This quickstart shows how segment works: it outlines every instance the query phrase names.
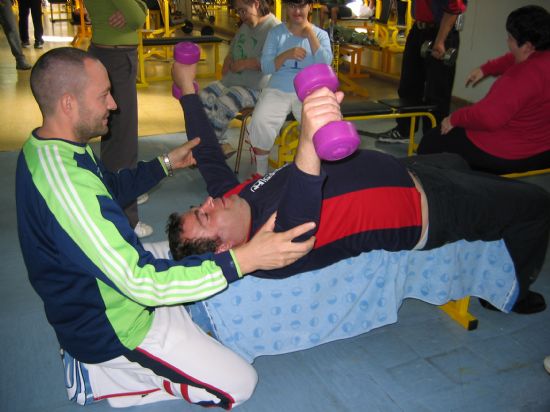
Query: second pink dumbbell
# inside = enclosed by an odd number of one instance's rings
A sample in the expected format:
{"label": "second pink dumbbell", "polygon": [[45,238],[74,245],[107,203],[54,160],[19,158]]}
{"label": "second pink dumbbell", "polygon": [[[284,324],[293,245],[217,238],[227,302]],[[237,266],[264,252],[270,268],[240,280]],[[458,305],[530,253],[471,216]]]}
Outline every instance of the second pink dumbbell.
{"label": "second pink dumbbell", "polygon": [[[174,48],[174,58],[178,63],[187,64],[194,64],[200,60],[200,49],[195,43],[189,42],[182,42],[177,44]],[[172,86],[172,94],[178,101],[182,96],[181,90],[174,83]],[[193,81],[196,93],[199,87],[197,82]]]}
{"label": "second pink dumbbell", "polygon": [[[332,161],[343,159],[355,152],[360,143],[360,139],[355,127],[350,121],[335,121],[327,124],[318,130],[313,137],[313,142],[317,153],[321,159]],[[314,64],[305,68],[298,73],[294,80],[294,85],[298,98],[302,101],[312,92],[322,87],[326,87],[333,92],[337,91],[339,87],[339,82],[337,76],[329,65],[325,64]]]}

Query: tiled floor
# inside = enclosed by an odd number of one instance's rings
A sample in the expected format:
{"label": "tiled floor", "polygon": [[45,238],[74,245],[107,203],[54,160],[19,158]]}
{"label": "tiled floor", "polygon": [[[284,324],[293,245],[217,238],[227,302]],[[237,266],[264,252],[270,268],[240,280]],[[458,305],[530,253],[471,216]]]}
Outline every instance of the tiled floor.
{"label": "tiled floor", "polygon": [[[476,300],[471,303],[471,311],[479,320],[479,328],[468,333],[434,306],[415,300],[407,300],[400,309],[398,322],[357,337],[290,354],[258,358],[254,364],[261,380],[252,399],[237,409],[244,412],[424,411],[437,412],[445,411],[550,412],[550,376],[543,370],[542,359],[550,353],[550,310],[530,316],[492,312],[482,309]],[[14,172],[17,153],[14,149],[40,118],[32,110],[32,99],[25,90],[28,74],[15,72],[4,38],[0,32],[0,110],[3,126],[0,130],[0,141],[6,146],[0,156],[0,210],[2,265],[0,272],[0,342],[2,349],[0,360],[0,410],[14,412],[66,412],[84,410],[66,400],[56,338],[44,315],[41,302],[28,283],[17,240],[14,193]],[[183,128],[180,109],[169,95],[169,81],[140,91],[140,131],[145,130],[140,141],[141,158],[150,158],[181,142],[183,134],[167,134]],[[163,229],[167,215],[174,210],[182,210],[204,198],[204,186],[196,170],[186,170],[165,181],[150,193],[150,200],[140,207],[143,220],[154,226],[155,232],[149,241],[164,240]],[[167,402],[154,405],[130,409],[130,411],[198,411],[203,409],[181,402]],[[550,259],[548,259],[534,288],[550,300]],[[384,145],[364,137],[362,147],[388,151],[399,156],[406,154],[404,145]],[[395,95],[395,86],[382,82],[371,89],[382,97]],[[358,125],[373,131],[383,130],[392,126],[386,120]],[[245,152],[240,178],[248,176],[252,170],[249,157]],[[85,408],[91,411],[111,410],[105,401]],[[531,181],[550,189],[549,177],[537,177]],[[163,108],[166,118],[154,109],[166,97]],[[237,129],[232,129],[232,139],[235,144]],[[55,31],[61,31],[61,23],[55,23]],[[29,50],[30,57],[36,57],[36,51]]]}

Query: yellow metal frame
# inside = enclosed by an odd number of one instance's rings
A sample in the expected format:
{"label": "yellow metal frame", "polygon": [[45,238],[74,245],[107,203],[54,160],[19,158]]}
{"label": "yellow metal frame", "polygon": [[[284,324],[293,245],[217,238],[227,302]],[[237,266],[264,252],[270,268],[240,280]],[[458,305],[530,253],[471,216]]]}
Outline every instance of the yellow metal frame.
{"label": "yellow metal frame", "polygon": [[517,173],[504,174],[503,177],[510,178],[519,178],[539,175],[546,174],[550,173],[550,168],[546,168],[548,169],[539,169],[525,172]]}
{"label": "yellow metal frame", "polygon": [[[470,296],[458,300],[449,302],[446,304],[439,307],[448,314],[448,315],[462,326],[468,330],[472,330],[476,328],[478,323],[477,319],[472,315],[468,311]],[[519,178],[540,175],[550,173],[550,168],[545,169],[539,169],[525,172],[505,174],[501,176],[508,178]]]}
{"label": "yellow metal frame", "polygon": [[[362,52],[367,49],[375,50],[381,53],[381,65],[380,69],[368,68],[369,72],[377,73],[386,75],[390,77],[395,77],[392,64],[394,60],[393,56],[404,51],[405,40],[414,22],[411,11],[411,0],[397,0],[407,4],[405,20],[405,26],[397,26],[397,17],[389,19],[386,24],[370,20],[363,20],[363,26],[373,37],[377,44],[376,46],[368,45],[358,45],[345,43],[340,46],[342,55],[349,56],[350,69],[348,74],[340,74],[340,78],[343,84],[343,90],[351,91],[368,98],[368,91],[364,88],[358,88],[356,83],[351,79],[362,77],[368,77],[369,73],[362,73]],[[378,20],[382,14],[381,0],[377,0],[376,12],[375,16]],[[353,19],[340,21],[345,26],[349,26],[349,22],[353,22]],[[403,32],[404,36],[401,42],[398,37],[400,32]]]}
{"label": "yellow metal frame", "polygon": [[71,46],[78,48],[83,41],[91,39],[92,32],[91,25],[87,25],[85,19],[85,14],[84,12],[85,8],[83,0],[75,0],[75,10],[80,8],[80,21],[78,26],[77,31],[71,42]]}
{"label": "yellow metal frame", "polygon": [[[405,30],[405,37],[407,36],[413,24],[411,0],[397,0],[399,1],[407,3],[407,7],[405,19],[405,26],[397,26],[397,15],[394,20],[390,18],[387,23],[383,24],[374,22],[373,26],[374,38],[382,48],[386,48],[390,51],[396,53],[404,51],[404,44],[400,44],[397,39],[398,34],[400,30]],[[375,15],[376,19],[380,18],[382,10],[382,4],[381,0],[376,0],[376,4]]]}
{"label": "yellow metal frame", "polygon": [[[140,87],[148,86],[149,81],[161,81],[170,79],[170,75],[151,77],[147,78],[145,68],[145,61],[153,57],[159,58],[159,61],[169,61],[173,59],[173,45],[143,46],[143,38],[173,38],[177,30],[183,27],[183,23],[172,25],[170,23],[170,2],[167,0],[159,0],[160,12],[164,24],[160,28],[150,29],[150,20],[146,19],[146,24],[144,29],[138,31],[138,78],[137,85]],[[212,45],[214,49],[214,68],[211,72],[198,74],[197,78],[211,77],[215,76],[216,70],[219,60],[219,43],[215,42],[205,42],[200,45]]]}
{"label": "yellow metal frame", "polygon": [[[299,124],[296,120],[287,124],[282,130],[280,134],[275,141],[274,145],[278,147],[277,152],[277,159],[268,159],[271,167],[278,168],[289,162],[293,161],[299,138]],[[436,120],[433,114],[429,112],[420,112],[400,113],[395,110],[395,112],[386,114],[378,114],[351,116],[344,116],[344,119],[349,121],[360,120],[390,119],[405,118],[411,118],[411,126],[409,132],[409,141],[408,154],[411,155],[415,152],[418,145],[414,141],[415,126],[417,118],[424,117],[428,119],[431,123],[432,127],[436,127]]]}
{"label": "yellow metal frame", "polygon": [[471,297],[467,296],[463,298],[458,300],[452,301],[438,307],[442,310],[455,321],[463,327],[468,330],[473,330],[477,328],[478,324],[478,320],[472,315],[468,312],[470,298]]}
{"label": "yellow metal frame", "polygon": [[176,30],[183,27],[183,23],[181,24],[170,25],[170,0],[159,0],[159,6],[161,16],[164,24],[163,27],[153,31],[150,35],[152,37],[158,36],[159,34],[163,37],[172,37]]}
{"label": "yellow metal frame", "polygon": [[[148,86],[150,81],[156,81],[171,80],[171,75],[157,76],[146,77],[145,62],[154,55],[160,56],[160,61],[169,61],[173,60],[173,49],[174,45],[164,45],[160,46],[164,51],[154,46],[143,46],[143,36],[146,32],[146,30],[140,30],[138,33],[138,75],[137,86],[144,87]],[[212,46],[214,51],[214,57],[213,70],[209,72],[197,74],[197,78],[215,77],[217,69],[219,65],[219,42],[205,42],[200,43],[201,49],[201,60],[203,60],[202,51],[202,46],[205,45]],[[185,37],[180,40],[185,41]]]}

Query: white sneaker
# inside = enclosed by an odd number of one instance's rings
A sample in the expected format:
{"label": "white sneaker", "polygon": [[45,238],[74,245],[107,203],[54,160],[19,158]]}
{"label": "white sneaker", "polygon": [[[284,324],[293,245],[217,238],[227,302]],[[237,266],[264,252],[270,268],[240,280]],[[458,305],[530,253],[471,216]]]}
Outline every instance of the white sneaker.
{"label": "white sneaker", "polygon": [[544,366],[547,372],[550,373],[550,356],[547,356],[544,360]]}
{"label": "white sneaker", "polygon": [[148,193],[144,193],[143,195],[137,197],[137,204],[140,205],[146,203],[149,199]]}
{"label": "white sneaker", "polygon": [[153,233],[153,228],[150,226],[146,224],[141,221],[138,221],[137,225],[135,226],[134,230],[136,234],[139,238],[143,238],[149,236]]}

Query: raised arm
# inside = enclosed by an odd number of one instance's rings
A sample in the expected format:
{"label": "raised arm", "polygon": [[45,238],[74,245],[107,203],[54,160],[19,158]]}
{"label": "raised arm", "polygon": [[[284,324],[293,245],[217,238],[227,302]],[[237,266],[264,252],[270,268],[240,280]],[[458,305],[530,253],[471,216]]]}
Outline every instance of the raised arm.
{"label": "raised arm", "polygon": [[340,103],[344,95],[339,91],[336,95],[326,88],[317,90],[304,99],[302,111],[302,126],[300,138],[294,165],[291,165],[291,175],[288,181],[285,194],[279,206],[276,227],[277,232],[286,230],[298,224],[310,221],[319,222],[322,200],[322,188],[325,178],[324,174],[321,169],[321,161],[315,150],[313,143],[313,137],[316,131],[329,122],[341,120]]}
{"label": "raised arm", "polygon": [[183,95],[180,102],[184,112],[187,139],[200,137],[201,143],[193,149],[193,154],[200,172],[207,185],[207,191],[213,197],[219,197],[240,183],[227,164],[213,129],[203,107],[199,97],[195,93],[193,82],[196,71],[196,65],[186,65],[175,62],[172,69],[172,75],[175,83],[180,89]]}
{"label": "raised arm", "polygon": [[[332,47],[328,33],[324,30],[322,30],[315,26],[311,24],[311,30],[313,33],[312,35],[308,35],[308,38],[313,55],[314,63],[324,63],[330,65],[333,59]],[[315,40],[311,39],[314,35]],[[315,50],[312,49],[315,45]]]}

